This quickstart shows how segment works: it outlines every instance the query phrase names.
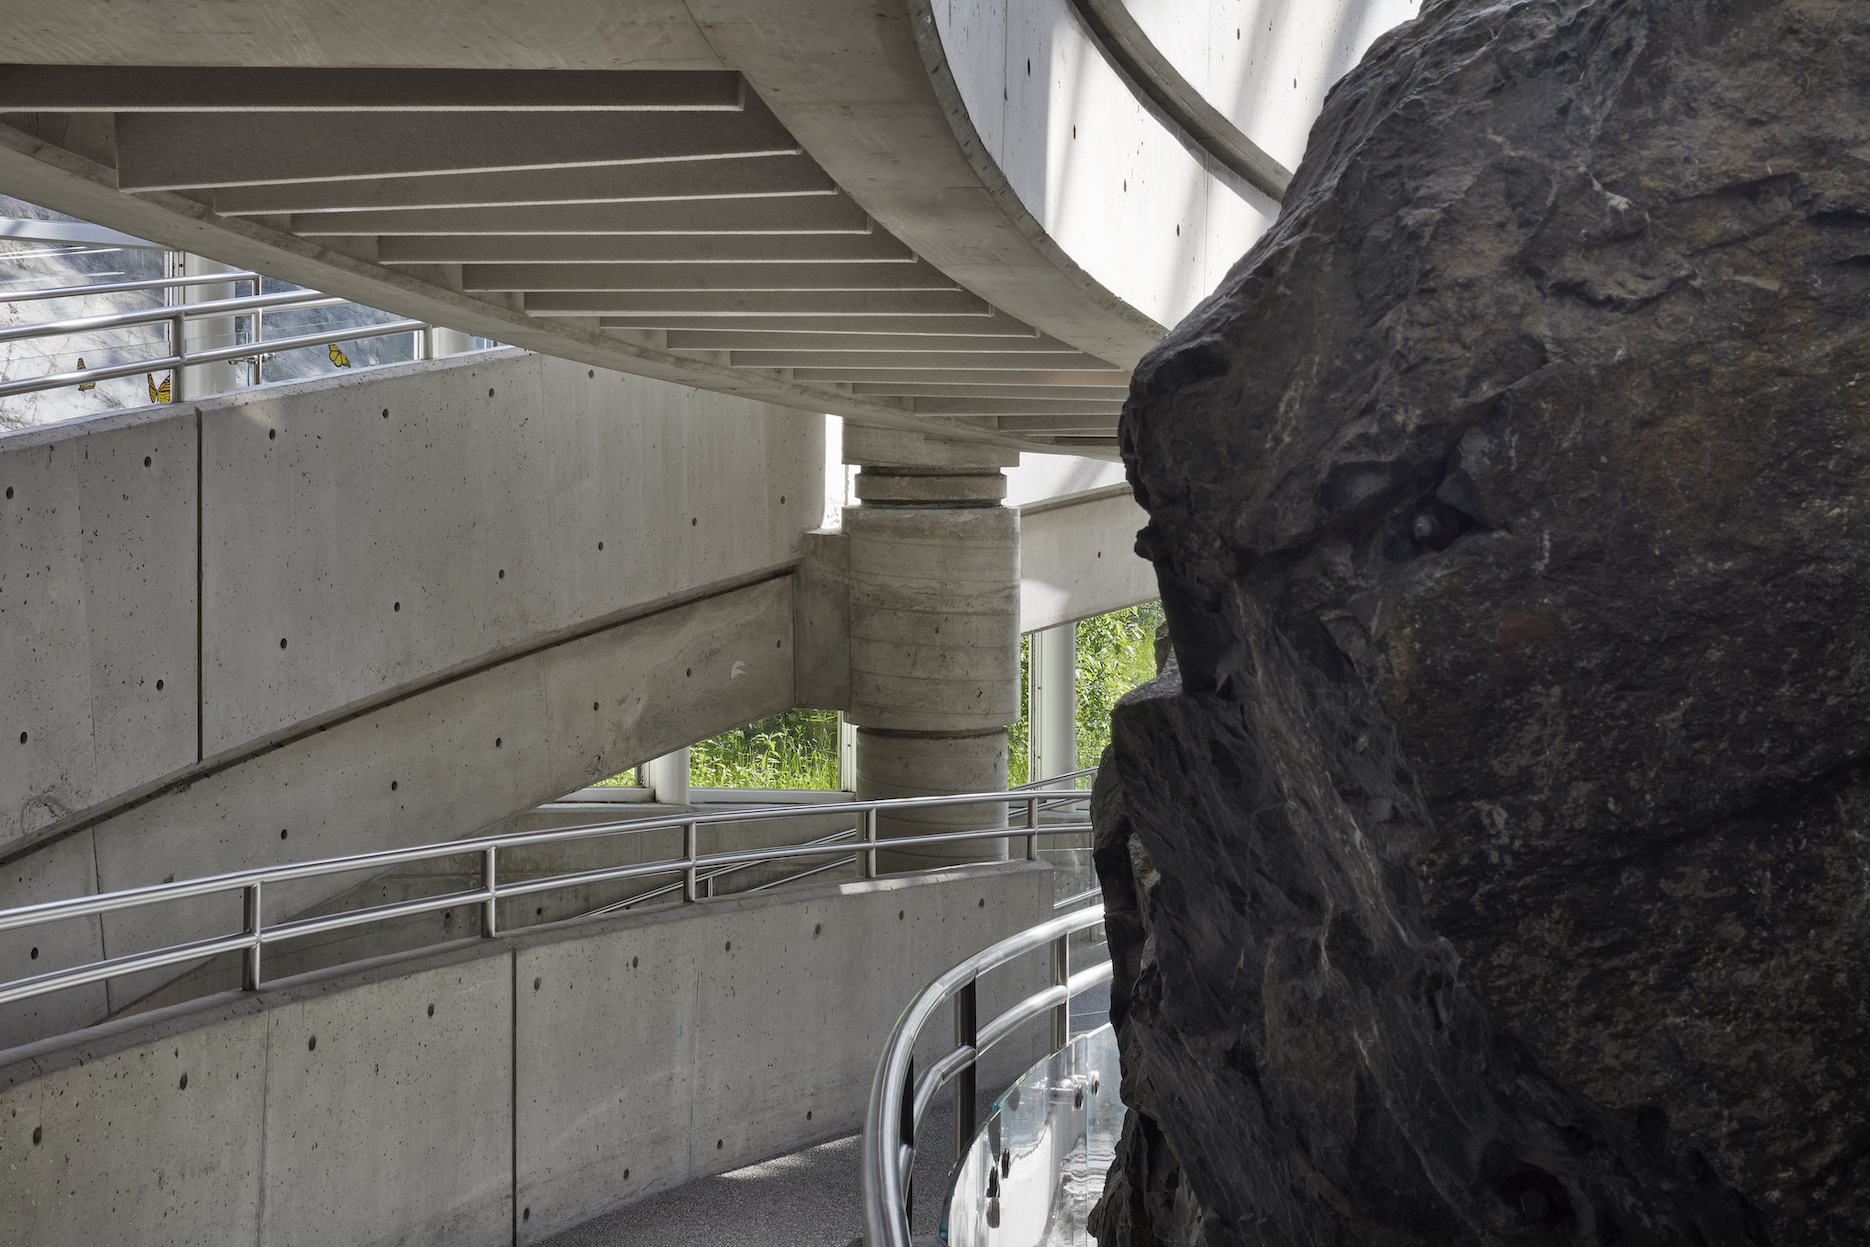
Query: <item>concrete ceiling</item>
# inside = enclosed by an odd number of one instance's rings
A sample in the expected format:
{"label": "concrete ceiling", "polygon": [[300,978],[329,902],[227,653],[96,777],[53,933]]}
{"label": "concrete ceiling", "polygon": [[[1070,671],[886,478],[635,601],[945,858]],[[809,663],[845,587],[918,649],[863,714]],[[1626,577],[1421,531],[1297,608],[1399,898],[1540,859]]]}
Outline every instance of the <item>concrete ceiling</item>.
{"label": "concrete ceiling", "polygon": [[[306,40],[307,25],[360,16],[342,0],[313,0],[287,28],[233,24],[227,5],[189,5],[196,37],[180,41],[113,6],[83,1],[47,15],[13,44],[49,62],[0,66],[0,188],[57,210],[399,313],[560,356],[866,421],[1050,449],[1110,454],[1131,364],[1164,330],[1091,279],[993,186],[944,115],[953,99],[930,84],[932,22],[913,30],[914,5],[837,0],[804,8],[744,1],[633,6],[648,48],[668,54],[631,69],[594,69],[551,41],[573,39],[577,4],[556,5],[503,66],[467,66],[437,43],[421,68],[382,65],[384,44]],[[102,8],[88,45],[63,28]],[[474,26],[500,5],[463,5],[460,20]]]}

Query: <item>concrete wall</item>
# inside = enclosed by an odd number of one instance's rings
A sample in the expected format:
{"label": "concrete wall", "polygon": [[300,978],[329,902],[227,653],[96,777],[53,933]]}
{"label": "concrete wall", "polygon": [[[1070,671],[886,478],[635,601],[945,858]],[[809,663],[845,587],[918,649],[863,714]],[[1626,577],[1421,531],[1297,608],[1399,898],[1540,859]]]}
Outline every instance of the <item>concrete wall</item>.
{"label": "concrete wall", "polygon": [[[964,955],[1051,915],[1050,868],[1021,863],[710,903],[478,942],[144,1016],[0,1057],[0,1244],[43,1247],[117,1242],[357,1247],[528,1243],[660,1190],[857,1129],[883,1039],[913,992]],[[1047,981],[1040,958],[982,982],[983,1020]],[[1046,1046],[1041,1025],[994,1053],[981,1084],[1007,1083]]]}
{"label": "concrete wall", "polygon": [[1076,496],[1025,505],[1020,512],[1021,554],[1020,629],[1028,633],[1158,598],[1159,594],[1153,565],[1134,552],[1136,532],[1147,523],[1147,516],[1123,484]]}
{"label": "concrete wall", "polygon": [[[0,710],[0,907],[249,867],[454,838],[649,758],[793,704],[791,569],[822,504],[822,418],[507,351],[461,363],[424,363],[31,430],[0,439]],[[226,929],[234,901],[219,898],[0,936],[0,978],[11,978]],[[144,976],[4,1011],[0,1045],[87,1025],[149,992],[160,979]],[[283,889],[274,913],[300,912],[324,898],[316,889]]]}
{"label": "concrete wall", "polygon": [[279,738],[607,622],[789,567],[822,508],[822,419],[770,406],[512,351],[461,364],[438,361],[377,370],[364,385],[340,377],[26,431],[0,441],[0,697],[9,718],[0,768],[0,850],[77,824],[125,795],[252,751]]}

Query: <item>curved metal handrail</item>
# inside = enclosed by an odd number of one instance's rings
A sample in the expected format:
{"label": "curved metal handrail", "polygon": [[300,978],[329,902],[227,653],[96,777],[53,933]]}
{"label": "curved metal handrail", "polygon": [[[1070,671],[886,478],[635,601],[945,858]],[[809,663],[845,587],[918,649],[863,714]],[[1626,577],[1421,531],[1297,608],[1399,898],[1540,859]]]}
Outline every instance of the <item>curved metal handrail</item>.
{"label": "curved metal handrail", "polygon": [[[904,1011],[885,1046],[877,1068],[865,1118],[862,1158],[864,1247],[913,1247],[905,1196],[915,1152],[915,1128],[940,1085],[973,1066],[988,1049],[1025,1022],[1050,1011],[1054,1016],[1055,1046],[1062,1046],[1057,1019],[1075,994],[1111,976],[1109,961],[1067,977],[1063,972],[1062,943],[1072,934],[1103,922],[1102,904],[1069,913],[1001,940],[948,970],[923,989]],[[950,999],[964,996],[956,1015],[967,1018],[972,1012],[974,984],[980,975],[1048,945],[1053,949],[1053,986],[1033,994],[976,1030],[969,1042],[962,1042],[934,1062],[919,1081],[914,1076],[912,1052],[920,1033],[937,1008]],[[962,1124],[961,1091],[970,1093],[965,1116],[972,1117],[971,1086],[957,1092],[957,1141],[970,1132]]]}
{"label": "curved metal handrail", "polygon": [[[1037,861],[1039,837],[1088,833],[1088,822],[1041,823],[1041,812],[1082,799],[1078,790],[1049,793],[1029,787],[992,792],[683,815],[522,832],[251,869],[0,910],[0,931],[131,909],[199,896],[238,891],[244,895],[244,930],[0,983],[0,1005],[105,979],[235,951],[244,953],[246,990],[258,990],[262,982],[262,953],[265,945],[285,939],[472,905],[482,907],[482,936],[498,936],[497,907],[500,900],[635,878],[681,873],[683,900],[703,901],[699,885],[711,871],[784,859],[844,856],[856,849],[865,877],[876,878],[878,851],[1017,837],[1026,839],[1026,858]],[[271,924],[264,919],[265,888],[278,883],[471,855],[480,857],[480,887]],[[679,829],[685,833],[682,857],[500,883],[496,858],[500,850],[616,835]],[[814,815],[855,815],[857,840],[821,838],[807,843],[710,853],[699,852],[702,827]],[[997,825],[880,840],[878,834],[879,812],[996,804],[1023,806],[1024,826]]]}

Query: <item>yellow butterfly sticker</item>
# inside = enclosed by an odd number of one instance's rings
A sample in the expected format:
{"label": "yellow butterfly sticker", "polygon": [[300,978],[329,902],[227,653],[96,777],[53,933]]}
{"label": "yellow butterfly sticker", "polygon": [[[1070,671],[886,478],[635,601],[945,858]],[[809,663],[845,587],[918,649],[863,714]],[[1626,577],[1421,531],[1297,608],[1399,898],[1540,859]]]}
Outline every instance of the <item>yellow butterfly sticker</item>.
{"label": "yellow butterfly sticker", "polygon": [[159,386],[152,373],[146,375],[151,403],[167,403],[171,401],[173,374],[167,374]]}
{"label": "yellow butterfly sticker", "polygon": [[[78,383],[77,389],[81,391],[89,391],[95,389],[97,383],[94,381]],[[86,370],[86,365],[81,356],[77,361],[76,370]]]}
{"label": "yellow butterfly sticker", "polygon": [[328,348],[329,357],[332,363],[339,368],[350,367],[352,362],[336,343],[331,343]]}

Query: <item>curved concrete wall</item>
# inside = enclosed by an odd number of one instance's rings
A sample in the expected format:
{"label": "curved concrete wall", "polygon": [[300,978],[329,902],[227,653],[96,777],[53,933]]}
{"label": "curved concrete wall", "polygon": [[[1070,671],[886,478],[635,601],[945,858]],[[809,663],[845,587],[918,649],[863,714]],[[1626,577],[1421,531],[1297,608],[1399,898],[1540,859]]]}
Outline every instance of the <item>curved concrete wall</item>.
{"label": "curved concrete wall", "polygon": [[[1033,218],[1070,258],[1129,304],[1165,325],[1172,325],[1209,293],[1277,215],[1278,203],[1218,163],[1137,94],[1104,53],[1070,0],[930,0],[944,49],[973,130]],[[1288,167],[1296,166],[1327,89],[1383,30],[1416,14],[1416,0],[1348,0],[1333,4],[1209,0],[1134,0],[1126,6],[1168,61],[1221,113]]]}
{"label": "curved concrete wall", "polygon": [[1302,158],[1309,130],[1331,86],[1357,63],[1371,43],[1387,30],[1418,15],[1421,0],[1349,0],[1331,5],[1299,0],[1122,0],[1124,7],[1160,52],[1208,102],[1287,168],[1294,169]]}

